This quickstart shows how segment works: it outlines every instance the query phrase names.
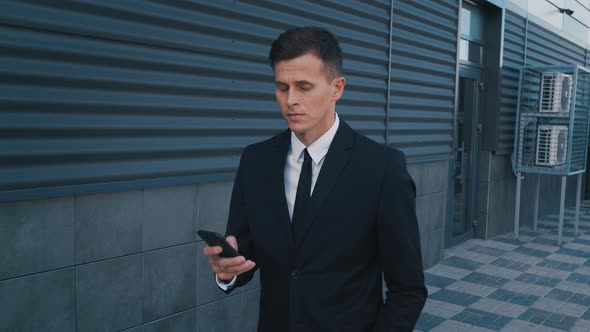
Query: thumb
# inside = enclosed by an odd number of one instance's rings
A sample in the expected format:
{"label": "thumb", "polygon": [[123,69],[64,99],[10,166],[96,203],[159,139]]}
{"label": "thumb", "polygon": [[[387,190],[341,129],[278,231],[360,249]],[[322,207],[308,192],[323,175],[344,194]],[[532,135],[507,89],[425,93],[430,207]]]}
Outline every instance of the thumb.
{"label": "thumb", "polygon": [[227,236],[226,239],[237,251],[238,247],[237,241],[235,237],[230,235],[231,236]]}

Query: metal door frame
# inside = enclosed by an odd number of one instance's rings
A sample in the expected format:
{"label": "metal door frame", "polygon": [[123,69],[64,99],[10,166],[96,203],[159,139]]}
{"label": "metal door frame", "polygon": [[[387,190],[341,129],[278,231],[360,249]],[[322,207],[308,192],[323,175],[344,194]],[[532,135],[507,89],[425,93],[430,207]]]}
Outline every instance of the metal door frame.
{"label": "metal door frame", "polygon": [[[470,189],[470,197],[466,197],[466,208],[471,209],[468,215],[472,221],[477,220],[478,210],[478,204],[479,162],[481,139],[481,130],[478,134],[478,126],[481,122],[482,96],[483,92],[481,88],[475,87],[477,92],[475,98],[476,111],[473,117],[473,123],[471,135],[472,139],[471,154],[473,160],[469,171],[469,175],[471,182],[469,185]],[[452,162],[449,163],[449,181],[447,197],[447,217],[445,233],[445,247],[448,248],[474,237],[475,231],[475,226],[469,231],[457,236],[453,236],[454,199],[454,189],[455,161],[458,145],[458,122],[457,115],[459,106],[457,102],[454,120],[453,155]],[[478,85],[483,84],[483,68],[461,64],[459,67],[459,72],[458,79],[463,78],[471,79],[476,81]],[[457,95],[459,87],[459,79],[457,82]]]}

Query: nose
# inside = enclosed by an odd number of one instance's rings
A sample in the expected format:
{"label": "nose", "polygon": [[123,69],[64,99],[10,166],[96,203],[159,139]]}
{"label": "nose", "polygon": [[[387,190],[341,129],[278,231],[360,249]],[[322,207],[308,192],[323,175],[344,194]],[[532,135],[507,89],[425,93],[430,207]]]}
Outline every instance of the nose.
{"label": "nose", "polygon": [[299,97],[297,93],[291,89],[288,91],[287,102],[289,106],[293,106],[298,104]]}

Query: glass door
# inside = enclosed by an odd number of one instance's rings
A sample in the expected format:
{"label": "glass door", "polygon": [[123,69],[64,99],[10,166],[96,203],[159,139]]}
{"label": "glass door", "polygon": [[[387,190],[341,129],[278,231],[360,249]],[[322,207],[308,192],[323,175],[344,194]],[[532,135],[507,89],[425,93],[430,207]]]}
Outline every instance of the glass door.
{"label": "glass door", "polygon": [[451,215],[448,221],[447,230],[447,248],[472,237],[477,223],[477,198],[478,176],[477,172],[479,157],[481,127],[479,114],[480,94],[483,89],[480,70],[471,68],[461,68],[459,78],[458,101],[454,147],[454,161],[451,166],[452,182],[449,189]]}

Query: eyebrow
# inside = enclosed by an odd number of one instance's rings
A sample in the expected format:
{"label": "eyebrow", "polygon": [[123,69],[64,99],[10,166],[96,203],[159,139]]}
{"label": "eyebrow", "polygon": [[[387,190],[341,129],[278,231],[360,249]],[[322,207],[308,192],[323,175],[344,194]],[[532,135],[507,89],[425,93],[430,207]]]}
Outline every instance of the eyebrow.
{"label": "eyebrow", "polygon": [[[299,85],[306,84],[313,85],[313,83],[306,80],[301,80],[294,82]],[[275,83],[277,84],[288,85],[287,83],[280,81],[276,81]]]}

